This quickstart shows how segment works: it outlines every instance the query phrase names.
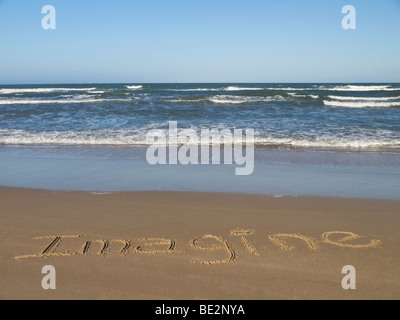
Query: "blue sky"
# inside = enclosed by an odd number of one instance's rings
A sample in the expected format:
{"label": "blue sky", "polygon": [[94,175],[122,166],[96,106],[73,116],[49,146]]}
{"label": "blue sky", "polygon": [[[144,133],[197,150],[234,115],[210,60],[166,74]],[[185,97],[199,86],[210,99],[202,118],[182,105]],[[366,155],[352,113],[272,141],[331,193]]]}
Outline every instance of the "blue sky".
{"label": "blue sky", "polygon": [[[126,82],[133,83],[156,82],[400,82],[400,0],[245,0],[111,0],[49,0],[45,1],[29,0],[0,0],[0,84]],[[345,30],[341,28],[342,7],[349,4],[355,6],[357,13],[357,30]],[[57,30],[42,30],[42,7],[47,4],[54,5],[57,15]]]}

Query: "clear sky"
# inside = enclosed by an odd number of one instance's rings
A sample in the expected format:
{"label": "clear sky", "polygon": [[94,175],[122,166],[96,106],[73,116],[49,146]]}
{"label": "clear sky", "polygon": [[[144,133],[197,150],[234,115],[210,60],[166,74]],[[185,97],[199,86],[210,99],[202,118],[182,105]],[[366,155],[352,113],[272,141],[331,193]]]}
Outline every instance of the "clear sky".
{"label": "clear sky", "polygon": [[[155,82],[400,82],[400,0],[198,0],[0,0],[0,84],[6,84],[124,82],[134,83]],[[344,30],[342,26],[342,7],[349,4],[357,9],[357,30]],[[56,8],[56,30],[42,30],[42,7],[49,4]]]}

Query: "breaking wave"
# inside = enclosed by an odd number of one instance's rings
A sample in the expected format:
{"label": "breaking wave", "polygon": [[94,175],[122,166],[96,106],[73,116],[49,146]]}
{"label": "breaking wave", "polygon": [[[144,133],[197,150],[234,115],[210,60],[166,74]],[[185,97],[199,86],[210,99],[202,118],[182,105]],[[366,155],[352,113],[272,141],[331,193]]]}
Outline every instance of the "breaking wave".
{"label": "breaking wave", "polygon": [[398,102],[382,102],[364,101],[360,102],[340,101],[328,101],[324,100],[323,103],[327,106],[337,107],[354,108],[385,108],[396,107],[400,107],[400,101]]}

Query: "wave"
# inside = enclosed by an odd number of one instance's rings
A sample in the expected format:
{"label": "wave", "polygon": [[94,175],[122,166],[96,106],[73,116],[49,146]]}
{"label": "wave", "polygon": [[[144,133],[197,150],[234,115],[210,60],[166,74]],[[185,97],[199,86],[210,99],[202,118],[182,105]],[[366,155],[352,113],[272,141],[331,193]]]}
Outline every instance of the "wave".
{"label": "wave", "polygon": [[317,99],[320,97],[317,95],[302,95],[295,93],[288,93],[288,95],[296,98],[308,98]]}
{"label": "wave", "polygon": [[387,85],[374,86],[354,85],[349,85],[345,86],[339,86],[331,88],[327,88],[323,86],[320,87],[320,90],[339,91],[358,91],[362,92],[371,91],[400,91],[400,88],[392,88],[391,86]]}
{"label": "wave", "polygon": [[0,100],[0,105],[7,105],[26,104],[67,104],[88,103],[110,102],[115,101],[130,101],[130,98],[129,100],[125,99],[78,99],[74,98],[76,99],[58,100],[34,100],[30,99],[20,100],[16,99],[8,100]]}
{"label": "wave", "polygon": [[50,132],[34,132],[22,130],[0,130],[0,144],[11,145],[130,145],[141,144],[136,142],[132,138],[132,136],[126,135],[121,132],[110,131],[106,130],[102,131],[91,131],[73,132],[75,131],[61,132],[56,131]]}
{"label": "wave", "polygon": [[183,100],[185,99],[171,99],[173,100],[168,100],[168,102],[173,103],[199,103],[199,102],[207,100],[208,99],[199,99],[195,100],[191,99]]}
{"label": "wave", "polygon": [[316,89],[314,88],[297,88],[287,87],[283,88],[279,87],[273,87],[269,88],[262,89],[264,90],[268,90],[285,91],[312,91]]}
{"label": "wave", "polygon": [[215,88],[205,88],[179,89],[164,89],[168,91],[185,92],[193,92],[200,91],[198,92],[227,91],[262,91],[266,90],[289,91],[293,91],[300,90],[298,91],[309,90],[313,90],[315,89],[297,88],[263,88],[255,87],[257,88],[248,87],[228,86],[229,87]]}
{"label": "wave", "polygon": [[361,97],[343,96],[328,96],[328,98],[336,100],[356,101],[386,101],[399,100],[400,98],[400,96],[396,97]]}
{"label": "wave", "polygon": [[[0,129],[0,145],[39,145],[46,146],[63,145],[67,146],[90,145],[127,146],[149,146],[150,144],[146,139],[146,134],[148,129],[143,128],[136,130],[112,130],[80,131],[76,132],[72,131],[62,132],[57,131],[47,132],[36,132],[21,130],[16,130]],[[257,147],[282,147],[305,148],[321,148],[344,149],[389,149],[400,148],[400,138],[388,139],[384,137],[379,138],[375,137],[360,137],[358,136],[342,138],[344,137],[328,136],[315,138],[301,137],[272,137],[256,136],[252,142]],[[234,139],[233,142],[242,142]],[[206,145],[200,143],[197,145]]]}
{"label": "wave", "polygon": [[224,89],[222,88],[197,88],[195,89],[164,89],[167,91],[184,92],[200,92],[217,91],[221,91]]}
{"label": "wave", "polygon": [[264,97],[253,97],[225,95],[221,95],[219,96],[215,96],[211,98],[207,99],[210,101],[216,104],[240,104],[249,103],[262,102],[281,101],[285,101],[284,97],[280,96],[281,95],[276,96]]}
{"label": "wave", "polygon": [[203,92],[222,91],[259,91],[266,90],[263,88],[254,88],[244,87],[228,86],[230,87],[216,88],[203,88],[179,89],[164,89],[168,91],[185,92]]}
{"label": "wave", "polygon": [[327,106],[337,107],[356,108],[383,108],[396,107],[400,107],[400,101],[398,102],[378,102],[366,101],[360,102],[340,101],[328,101],[324,100],[323,103]]}
{"label": "wave", "polygon": [[44,93],[59,92],[80,91],[92,91],[98,89],[96,88],[27,88],[21,89],[23,88],[15,89],[16,88],[10,89],[6,89],[2,88],[4,89],[0,89],[0,94],[5,94],[26,93]]}
{"label": "wave", "polygon": [[132,85],[130,86],[126,86],[127,89],[136,90],[142,89],[144,87],[141,85]]}
{"label": "wave", "polygon": [[232,86],[222,89],[225,91],[257,91],[264,90],[264,88],[255,88],[241,87]]}
{"label": "wave", "polygon": [[357,137],[353,138],[325,137],[315,139],[299,138],[280,138],[260,137],[255,139],[255,145],[261,146],[278,147],[308,148],[323,149],[387,149],[400,148],[400,139],[392,139],[392,140],[361,138]]}
{"label": "wave", "polygon": [[351,85],[341,86],[329,87],[325,85],[320,85],[322,86],[314,87],[299,88],[289,87],[273,87],[262,89],[265,90],[288,91],[357,91],[361,92],[374,91],[400,91],[400,88],[394,88],[389,85],[370,86],[364,85]]}

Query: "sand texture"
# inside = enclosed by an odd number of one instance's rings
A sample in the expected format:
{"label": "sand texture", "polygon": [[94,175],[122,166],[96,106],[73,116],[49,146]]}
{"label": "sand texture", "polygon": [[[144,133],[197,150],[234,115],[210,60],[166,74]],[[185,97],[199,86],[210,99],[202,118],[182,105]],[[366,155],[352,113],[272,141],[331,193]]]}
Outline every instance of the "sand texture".
{"label": "sand texture", "polygon": [[[4,188],[0,188],[0,299],[257,299],[400,299],[400,201],[362,200],[334,198],[292,197],[277,198],[255,195],[163,192],[147,192],[100,194],[81,192],[60,192]],[[357,290],[343,290],[342,285],[342,267],[352,265],[356,270]],[[56,290],[44,290],[40,284],[44,275],[40,272],[46,264],[56,268]]]}

